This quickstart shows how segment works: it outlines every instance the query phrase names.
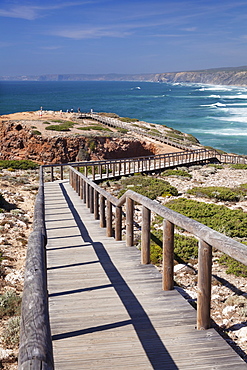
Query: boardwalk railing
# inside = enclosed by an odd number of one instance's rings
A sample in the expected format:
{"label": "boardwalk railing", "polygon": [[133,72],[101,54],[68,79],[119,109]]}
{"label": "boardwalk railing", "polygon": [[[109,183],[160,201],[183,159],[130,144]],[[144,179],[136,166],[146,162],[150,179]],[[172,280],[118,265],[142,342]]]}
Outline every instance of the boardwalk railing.
{"label": "boardwalk railing", "polygon": [[[69,166],[71,184],[95,218],[100,220],[100,227],[106,227],[107,236],[114,236],[116,240],[121,240],[123,227],[126,227],[126,243],[128,247],[133,245],[134,232],[133,228],[134,212],[134,202],[142,204],[141,261],[144,265],[150,262],[150,227],[151,211],[164,218],[163,225],[163,290],[173,289],[173,267],[174,225],[178,226],[196,236],[199,240],[198,294],[197,311],[197,329],[206,329],[210,327],[211,272],[212,258],[212,247],[216,248],[247,265],[247,246],[246,246],[211,229],[206,226],[173,211],[139,194],[129,190],[119,199],[114,197],[96,184],[93,179],[101,179],[107,176],[117,176],[139,172],[147,172],[168,167],[172,167],[186,164],[206,162],[214,158],[225,163],[247,163],[245,158],[234,156],[220,156],[217,152],[202,150],[194,153],[177,153],[165,155],[109,161],[97,161],[40,166],[40,185],[35,205],[33,231],[30,235],[28,244],[22,304],[20,342],[18,365],[18,370],[47,370],[54,369],[48,307],[46,265],[46,238],[44,208],[44,180],[45,170],[50,169],[52,182],[54,178],[54,168],[58,167],[60,171],[60,179],[64,177],[63,166]],[[126,205],[126,215],[125,226],[123,226],[122,207]],[[89,165],[92,169],[92,180],[87,177]],[[84,175],[77,170],[81,166],[86,168]]]}
{"label": "boardwalk railing", "polygon": [[235,155],[220,154],[215,150],[199,149],[192,152],[185,151],[174,153],[161,154],[157,155],[121,159],[101,160],[93,161],[73,162],[69,163],[44,165],[42,169],[50,169],[51,181],[54,181],[54,169],[59,168],[60,172],[59,176],[62,180],[64,176],[64,167],[68,167],[70,165],[76,167],[84,167],[84,172],[85,176],[88,176],[90,171],[93,180],[99,180],[142,172],[152,172],[160,170],[184,165],[199,164],[206,163],[212,161],[217,161],[221,163],[238,164],[247,164],[247,158]]}
{"label": "boardwalk railing", "polygon": [[[212,271],[212,248],[216,248],[237,260],[247,265],[247,246],[244,245],[198,222],[169,209],[153,201],[148,198],[128,189],[121,198],[117,199],[74,168],[70,166],[70,184],[94,215],[95,219],[100,219],[100,227],[106,227],[106,235],[110,237],[114,235],[116,240],[122,240],[122,228],[126,228],[126,246],[134,246],[134,201],[142,205],[142,223],[141,246],[141,261],[144,265],[150,263],[150,242],[151,236],[150,229],[151,211],[163,218],[163,290],[169,290],[173,289],[174,235],[174,226],[180,227],[193,235],[199,239],[198,264],[198,287],[197,310],[197,326],[198,330],[210,328],[211,279]],[[123,226],[122,209],[124,204],[126,207],[126,214],[125,225]],[[115,213],[112,211],[115,206]]]}
{"label": "boardwalk railing", "polygon": [[162,133],[153,134],[142,128],[133,126],[133,121],[132,124],[127,123],[115,118],[104,116],[94,113],[84,113],[77,116],[80,118],[87,118],[95,120],[99,122],[108,126],[113,127],[124,129],[131,131],[141,136],[148,137],[152,139],[166,144],[172,146],[185,150],[193,150],[193,149],[189,147],[193,144],[192,142],[188,140],[183,144],[182,145],[181,140],[174,138],[169,138],[168,136],[162,135]]}
{"label": "boardwalk railing", "polygon": [[21,370],[49,370],[54,368],[53,362],[52,345],[49,320],[48,305],[47,283],[46,254],[45,250],[46,242],[46,236],[44,210],[44,188],[42,166],[40,169],[40,184],[38,194],[36,198],[34,213],[33,231],[29,236],[26,261],[24,284],[21,315],[20,344],[18,362],[18,369]]}
{"label": "boardwalk railing", "polygon": [[217,159],[218,153],[214,150],[199,149],[192,152],[185,151],[181,152],[139,157],[120,159],[76,162],[72,163],[44,165],[43,168],[48,168],[51,172],[51,181],[54,181],[54,168],[59,167],[60,169],[60,176],[63,180],[63,168],[69,165],[77,167],[84,167],[85,176],[88,176],[90,169],[93,180],[97,180],[142,172],[152,172],[162,170],[162,169],[185,165],[200,163],[206,163]]}

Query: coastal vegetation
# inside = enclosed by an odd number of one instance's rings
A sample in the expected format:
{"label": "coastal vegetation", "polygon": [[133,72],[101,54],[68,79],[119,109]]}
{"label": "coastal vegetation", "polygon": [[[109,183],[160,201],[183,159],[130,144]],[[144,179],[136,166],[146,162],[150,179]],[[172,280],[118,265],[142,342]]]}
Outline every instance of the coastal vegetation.
{"label": "coastal vegetation", "polygon": [[195,187],[187,191],[188,194],[191,194],[197,197],[204,197],[212,199],[215,199],[223,201],[234,201],[236,202],[244,198],[247,194],[247,184],[244,184],[239,187],[235,188],[221,187],[212,186],[206,187]]}
{"label": "coastal vegetation", "polygon": [[0,169],[5,169],[24,170],[29,170],[37,169],[39,165],[36,163],[30,160],[0,160]]}
{"label": "coastal vegetation", "polygon": [[[44,128],[47,130],[56,131],[70,131],[70,129],[74,127],[75,123],[74,122],[66,121],[68,122],[63,122],[57,125],[50,125]],[[59,120],[58,122],[60,122]]]}
{"label": "coastal vegetation", "polygon": [[187,171],[180,169],[167,169],[169,170],[165,170],[162,174],[162,176],[167,177],[172,176],[176,176],[183,177],[192,178],[192,175]]}
{"label": "coastal vegetation", "polygon": [[169,184],[169,182],[149,176],[145,176],[137,174],[135,176],[121,179],[122,191],[121,189],[118,196],[121,197],[121,195],[125,193],[125,191],[129,189],[139,193],[151,199],[155,199],[160,196],[164,197],[174,195],[178,195],[177,189]]}

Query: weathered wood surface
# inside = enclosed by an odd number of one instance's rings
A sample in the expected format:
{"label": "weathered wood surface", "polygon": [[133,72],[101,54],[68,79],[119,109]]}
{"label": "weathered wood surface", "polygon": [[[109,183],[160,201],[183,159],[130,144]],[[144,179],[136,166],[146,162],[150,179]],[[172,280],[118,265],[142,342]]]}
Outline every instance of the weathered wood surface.
{"label": "weathered wood surface", "polygon": [[140,265],[140,253],[135,247],[126,247],[124,242],[105,237],[105,230],[99,228],[99,222],[66,182],[45,183],[46,221],[48,237],[47,253],[48,261],[48,282],[50,315],[55,365],[56,370],[103,369],[185,369],[232,370],[247,369],[247,365],[238,356],[214,330],[199,331],[195,328],[196,312],[176,290],[163,292],[161,275],[153,265]]}

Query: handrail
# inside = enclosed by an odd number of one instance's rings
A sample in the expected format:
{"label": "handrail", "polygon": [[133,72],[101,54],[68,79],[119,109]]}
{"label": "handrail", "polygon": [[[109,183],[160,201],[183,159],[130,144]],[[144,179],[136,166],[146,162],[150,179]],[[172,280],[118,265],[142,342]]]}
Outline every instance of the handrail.
{"label": "handrail", "polygon": [[47,239],[45,227],[44,206],[44,192],[43,169],[41,165],[40,170],[40,185],[35,204],[34,215],[33,230],[29,237],[27,250],[25,272],[21,314],[20,343],[19,347],[18,366],[18,370],[53,370],[54,366],[48,308],[46,254],[45,248]]}
{"label": "handrail", "polygon": [[[181,144],[181,140],[174,138],[171,140],[168,136],[162,135],[162,133],[157,134],[159,135],[152,134],[144,129],[135,127],[134,126],[115,118],[103,116],[100,115],[95,113],[82,113],[84,114],[79,114],[79,118],[90,118],[111,127],[114,127],[123,128],[136,133],[141,136],[148,137],[166,144],[172,146],[182,149],[187,150],[192,150],[194,149],[188,147],[188,146]],[[188,139],[187,143],[192,145],[192,144]]]}
{"label": "handrail", "polygon": [[[93,171],[92,175],[94,179],[100,180],[104,178],[112,177],[136,173],[137,172],[151,172],[166,168],[195,163],[199,163],[216,159],[218,154],[215,150],[200,149],[189,152],[185,151],[173,153],[169,153],[147,156],[127,158],[120,159],[102,160],[91,161],[73,162],[62,164],[53,164],[43,165],[43,168],[51,168],[51,181],[54,181],[54,176],[53,167],[60,167],[61,179],[63,179],[63,167],[68,165],[78,167],[85,167],[85,174],[87,177],[87,168],[92,167]],[[106,176],[102,173],[104,168]]]}
{"label": "handrail", "polygon": [[[107,178],[131,174],[138,172],[152,172],[167,168],[175,167],[183,165],[190,165],[194,163],[203,163],[214,159],[219,161],[220,163],[243,164],[247,164],[247,158],[238,155],[224,154],[220,154],[214,149],[200,149],[189,152],[185,151],[147,156],[117,159],[85,161],[43,165],[43,168],[51,168],[51,181],[54,181],[54,167],[60,167],[61,179],[63,179],[63,168],[66,166],[85,167],[85,174],[87,177],[87,168],[92,167],[93,171],[92,176],[94,180],[100,180]],[[105,170],[106,176],[103,175],[103,167]]]}
{"label": "handrail", "polygon": [[115,219],[115,236],[116,240],[121,240],[122,236],[122,206],[126,203],[126,246],[133,246],[134,234],[133,226],[134,206],[135,201],[143,206],[142,215],[141,260],[144,265],[150,263],[150,213],[154,212],[163,218],[163,265],[162,286],[164,290],[169,290],[173,289],[173,265],[174,243],[174,225],[179,226],[199,239],[198,262],[198,289],[197,312],[197,329],[206,329],[210,327],[211,280],[212,270],[212,248],[216,248],[237,260],[247,265],[247,246],[240,243],[202,224],[153,201],[146,197],[128,189],[123,196],[119,199],[108,193],[93,181],[72,167],[70,167],[70,184],[87,205],[91,213],[94,213],[95,219],[100,219],[100,227],[106,227],[106,236],[113,236],[113,220],[112,206],[116,206]]}

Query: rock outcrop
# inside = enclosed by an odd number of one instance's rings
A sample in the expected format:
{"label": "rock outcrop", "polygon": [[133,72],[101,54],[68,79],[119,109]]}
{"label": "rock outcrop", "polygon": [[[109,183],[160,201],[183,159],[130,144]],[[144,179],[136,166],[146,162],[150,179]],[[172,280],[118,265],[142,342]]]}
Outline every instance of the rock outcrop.
{"label": "rock outcrop", "polygon": [[157,146],[151,142],[134,139],[122,138],[100,137],[101,136],[91,138],[80,136],[62,136],[44,137],[41,135],[34,134],[30,128],[24,124],[13,121],[3,121],[0,127],[0,159],[4,160],[9,159],[27,159],[35,161],[41,164],[75,162],[79,151],[85,156],[81,160],[94,159],[92,160],[102,159],[121,158],[152,155],[157,153]]}

